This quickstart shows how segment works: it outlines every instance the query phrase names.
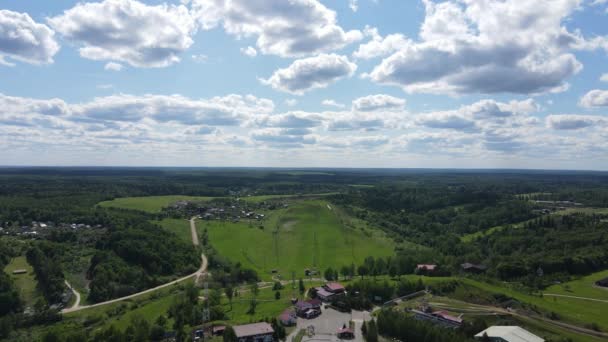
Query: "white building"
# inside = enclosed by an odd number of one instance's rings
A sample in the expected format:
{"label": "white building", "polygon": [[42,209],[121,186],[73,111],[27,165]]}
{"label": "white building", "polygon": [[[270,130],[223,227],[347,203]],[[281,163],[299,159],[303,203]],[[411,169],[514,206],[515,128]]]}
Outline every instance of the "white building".
{"label": "white building", "polygon": [[487,329],[475,335],[475,339],[480,339],[486,335],[489,337],[492,342],[544,342],[545,340],[537,336],[518,326],[492,326]]}

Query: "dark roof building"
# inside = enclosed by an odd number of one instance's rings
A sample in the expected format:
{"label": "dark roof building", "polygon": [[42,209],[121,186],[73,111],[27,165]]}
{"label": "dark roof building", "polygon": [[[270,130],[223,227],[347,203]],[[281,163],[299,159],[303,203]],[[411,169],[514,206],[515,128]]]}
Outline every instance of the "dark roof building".
{"label": "dark roof building", "polygon": [[461,269],[466,272],[476,273],[480,273],[485,272],[486,268],[486,266],[477,264],[469,263],[468,262],[466,263],[461,264]]}
{"label": "dark roof building", "polygon": [[324,285],[324,286],[315,288],[316,294],[319,299],[323,301],[328,301],[332,300],[336,296],[341,295],[345,293],[345,287],[339,283],[335,282],[331,282]]}
{"label": "dark roof building", "polygon": [[461,326],[464,321],[459,317],[455,317],[444,311],[436,311],[431,313],[418,310],[411,310],[412,313],[414,313],[414,317],[419,320],[423,320],[432,322],[448,328],[457,328]]}
{"label": "dark roof building", "polygon": [[353,329],[349,328],[342,328],[338,330],[337,333],[338,338],[343,339],[354,339],[355,336],[354,331]]}
{"label": "dark roof building", "polygon": [[604,287],[608,287],[608,277],[597,281],[596,280],[596,285],[599,286]]}
{"label": "dark roof building", "polygon": [[296,324],[297,324],[297,317],[295,311],[294,311],[290,309],[286,309],[278,318],[279,322],[284,326],[292,326]]}
{"label": "dark roof building", "polygon": [[273,342],[273,337],[274,331],[272,327],[269,323],[261,322],[257,323],[235,326],[233,328],[239,342]]}

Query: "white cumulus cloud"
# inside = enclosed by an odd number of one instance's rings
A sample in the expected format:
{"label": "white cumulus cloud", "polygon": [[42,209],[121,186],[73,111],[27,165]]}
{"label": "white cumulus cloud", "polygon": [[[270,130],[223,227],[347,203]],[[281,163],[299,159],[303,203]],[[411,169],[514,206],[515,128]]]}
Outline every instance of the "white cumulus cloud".
{"label": "white cumulus cloud", "polygon": [[293,94],[300,95],[315,88],[324,88],[342,78],[352,76],[357,68],[356,64],[349,61],[347,57],[334,54],[321,54],[317,56],[301,59],[294,61],[291,65],[286,68],[276,70],[270,78],[261,81],[266,84],[277,90]]}
{"label": "white cumulus cloud", "polygon": [[54,31],[44,24],[37,23],[26,13],[20,13],[7,10],[0,10],[0,64],[11,65],[13,64],[5,59],[7,57],[20,61],[32,64],[49,64],[53,62],[54,55],[59,51],[60,47],[54,36]]}
{"label": "white cumulus cloud", "polygon": [[377,94],[358,98],[354,100],[352,104],[353,110],[358,111],[364,112],[375,111],[399,111],[403,110],[405,106],[406,100],[388,95],[384,94]]}
{"label": "white cumulus cloud", "polygon": [[336,13],[325,6],[318,0],[222,0],[192,0],[193,12],[203,29],[210,29],[220,25],[230,34],[240,37],[256,37],[257,48],[264,54],[270,54],[285,57],[302,57],[319,53],[334,51],[362,38],[361,32],[357,30],[346,31],[337,24]]}
{"label": "white cumulus cloud", "polygon": [[523,1],[509,0],[443,1],[423,0],[426,13],[417,41],[409,42],[405,37],[393,36],[394,43],[390,44],[385,39],[372,34],[372,41],[361,47],[355,54],[361,58],[377,56],[385,51],[397,50],[365,76],[378,83],[399,86],[409,92],[438,93],[507,93],[530,94],[562,91],[567,88],[566,80],[581,71],[582,65],[571,52],[581,44],[581,37],[568,31],[563,24],[579,6],[581,0],[551,0]]}
{"label": "white cumulus cloud", "polygon": [[257,51],[254,47],[250,46],[246,47],[248,48],[242,48],[240,49],[241,53],[247,56],[252,57],[256,57],[257,55]]}
{"label": "white cumulus cloud", "polygon": [[196,29],[196,25],[187,8],[182,5],[164,5],[150,6],[135,0],[105,0],[101,2],[80,3],[58,16],[47,19],[49,24],[66,39],[80,45],[80,55],[85,58],[95,60],[107,60],[126,63],[135,67],[164,67],[180,61],[179,55],[193,44],[192,36]]}
{"label": "white cumulus cloud", "polygon": [[580,105],[587,108],[600,107],[608,107],[608,90],[602,90],[596,89],[590,91],[583,96],[580,101]]}

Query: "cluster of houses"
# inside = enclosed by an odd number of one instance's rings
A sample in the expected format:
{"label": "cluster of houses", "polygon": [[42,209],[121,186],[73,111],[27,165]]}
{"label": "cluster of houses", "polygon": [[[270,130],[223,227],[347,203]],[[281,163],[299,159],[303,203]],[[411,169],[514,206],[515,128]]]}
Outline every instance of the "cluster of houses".
{"label": "cluster of houses", "polygon": [[176,213],[181,216],[197,216],[202,219],[209,220],[231,220],[237,222],[242,219],[262,221],[266,216],[259,211],[272,209],[277,206],[274,204],[259,203],[254,205],[238,200],[229,204],[224,204],[208,202],[179,201],[172,204],[168,207],[163,209],[167,214]]}
{"label": "cluster of houses", "polygon": [[[488,269],[484,265],[467,262],[462,264],[461,263],[460,268],[462,272],[469,273],[478,274],[483,273]],[[417,264],[415,271],[416,274],[425,275],[432,275],[437,273],[439,269],[438,265],[434,264]]]}
{"label": "cluster of houses", "polygon": [[68,230],[97,229],[104,227],[101,225],[92,225],[81,223],[60,223],[56,224],[52,222],[44,222],[32,221],[31,224],[19,226],[11,225],[8,221],[0,225],[0,234],[17,236],[36,237],[47,234],[53,230],[61,230],[59,229]]}

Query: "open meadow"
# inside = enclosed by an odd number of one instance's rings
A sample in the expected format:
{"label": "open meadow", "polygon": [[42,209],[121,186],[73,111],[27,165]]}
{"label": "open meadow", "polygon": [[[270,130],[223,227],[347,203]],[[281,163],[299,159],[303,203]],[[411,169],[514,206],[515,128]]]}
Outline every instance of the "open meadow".
{"label": "open meadow", "polygon": [[384,257],[392,255],[395,244],[378,230],[355,225],[346,226],[343,216],[326,201],[318,200],[293,201],[288,208],[271,211],[263,222],[240,221],[235,223],[220,221],[200,221],[196,224],[200,232],[207,228],[211,245],[223,256],[234,262],[239,262],[244,266],[256,270],[263,279],[270,279],[273,271],[288,279],[294,271],[297,277],[304,277],[304,269],[316,269],[322,271],[329,267],[336,268],[361,263],[367,256]]}

